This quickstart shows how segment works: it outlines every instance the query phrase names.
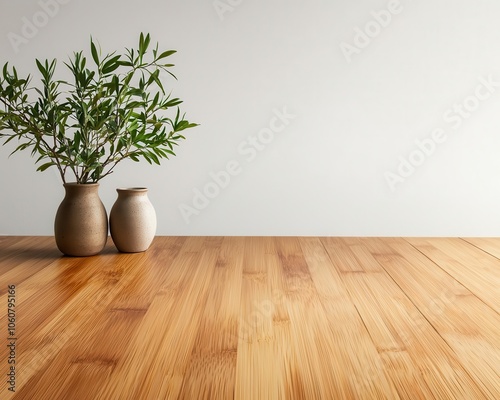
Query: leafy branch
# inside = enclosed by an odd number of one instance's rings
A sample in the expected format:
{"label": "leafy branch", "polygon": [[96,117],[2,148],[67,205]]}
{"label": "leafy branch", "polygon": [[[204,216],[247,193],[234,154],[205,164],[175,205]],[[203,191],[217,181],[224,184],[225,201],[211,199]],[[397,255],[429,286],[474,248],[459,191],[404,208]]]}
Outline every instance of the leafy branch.
{"label": "leafy branch", "polygon": [[78,183],[97,182],[114,171],[117,164],[126,159],[139,162],[142,158],[151,164],[160,164],[160,160],[175,155],[174,148],[184,137],[182,131],[198,125],[185,119],[179,108],[182,101],[166,92],[161,76],[164,72],[175,78],[170,69],[174,65],[165,61],[176,52],[172,50],[160,52],[157,44],[150,52],[151,36],[141,33],[138,48],[126,49],[124,54],[108,53],[104,57],[92,37],[90,41],[90,62],[82,52],[76,52],[66,65],[72,75],[72,82],[54,79],[57,61],[35,61],[42,78],[40,87],[31,87],[32,77],[20,78],[16,69],[5,63],[0,76],[0,136],[4,145],[15,139],[19,141],[12,153],[30,148],[32,156],[37,155],[38,171],[43,171],[55,165],[64,183],[68,172],[72,173]]}

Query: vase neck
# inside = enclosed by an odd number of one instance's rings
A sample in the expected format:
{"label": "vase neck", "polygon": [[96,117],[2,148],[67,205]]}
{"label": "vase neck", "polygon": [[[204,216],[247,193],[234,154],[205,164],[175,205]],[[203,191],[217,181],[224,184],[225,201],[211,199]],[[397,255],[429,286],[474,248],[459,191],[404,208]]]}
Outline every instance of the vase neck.
{"label": "vase neck", "polygon": [[99,188],[99,183],[80,184],[78,183],[73,182],[71,183],[66,183],[63,185],[66,191],[66,193],[74,193],[79,192],[79,193],[83,192],[88,193],[97,193]]}

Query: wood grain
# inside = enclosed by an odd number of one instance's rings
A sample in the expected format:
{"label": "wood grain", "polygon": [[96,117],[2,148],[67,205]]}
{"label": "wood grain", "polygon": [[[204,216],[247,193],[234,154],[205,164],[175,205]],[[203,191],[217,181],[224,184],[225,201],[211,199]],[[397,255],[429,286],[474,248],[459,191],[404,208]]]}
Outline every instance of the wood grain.
{"label": "wood grain", "polygon": [[110,242],[98,257],[74,258],[60,256],[51,237],[0,237],[0,374],[7,374],[8,285],[16,285],[16,393],[8,392],[6,379],[0,380],[0,399],[74,400],[228,399],[500,399],[500,239],[463,238],[201,237],[157,237],[147,253],[119,254]]}

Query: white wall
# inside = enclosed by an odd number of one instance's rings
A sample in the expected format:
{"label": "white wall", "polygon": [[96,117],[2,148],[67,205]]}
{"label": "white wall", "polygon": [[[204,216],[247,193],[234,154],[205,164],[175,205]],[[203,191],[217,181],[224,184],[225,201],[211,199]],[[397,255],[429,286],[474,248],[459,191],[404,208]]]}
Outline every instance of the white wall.
{"label": "white wall", "polygon": [[[500,236],[500,48],[500,2],[491,0],[352,1],[344,0],[219,0],[148,0],[144,1],[46,0],[53,15],[44,19],[42,1],[20,2],[1,0],[0,27],[0,63],[8,61],[24,72],[34,71],[34,58],[64,58],[75,50],[87,49],[90,34],[99,41],[105,51],[134,46],[140,31],[150,32],[163,48],[178,49],[173,61],[179,81],[170,83],[174,94],[184,99],[183,110],[201,127],[188,131],[188,139],[178,148],[178,156],[158,167],[147,164],[125,163],[114,174],[101,182],[100,194],[109,211],[116,196],[114,189],[121,186],[147,186],[158,215],[158,235],[413,235]],[[55,170],[37,174],[28,153],[7,157],[12,147],[0,148],[0,234],[32,234],[51,235],[54,214],[64,192]],[[193,194],[213,181],[210,174],[224,170],[228,162],[240,166],[228,185],[206,205]],[[276,110],[285,110],[294,116],[250,161],[249,135],[269,139],[269,131],[260,132],[275,122]],[[12,33],[23,36],[23,26],[34,19],[41,27],[14,50]],[[374,14],[391,9],[391,21],[381,28]],[[197,214],[185,219],[179,206],[202,207]],[[417,139],[429,145],[430,157],[418,152]],[[367,29],[374,38],[360,39],[357,29]],[[404,169],[401,159],[410,160],[418,166]],[[440,143],[430,145],[432,134]]]}

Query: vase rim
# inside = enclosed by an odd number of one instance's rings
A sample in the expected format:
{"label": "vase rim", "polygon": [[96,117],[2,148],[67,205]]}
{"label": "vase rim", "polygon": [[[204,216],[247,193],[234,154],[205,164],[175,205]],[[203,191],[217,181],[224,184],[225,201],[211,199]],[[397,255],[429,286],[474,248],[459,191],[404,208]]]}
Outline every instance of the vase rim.
{"label": "vase rim", "polygon": [[132,187],[124,188],[126,187],[122,187],[120,188],[116,188],[117,192],[126,192],[124,191],[133,192],[144,192],[148,190],[146,187]]}
{"label": "vase rim", "polygon": [[69,186],[99,186],[99,183],[97,182],[85,183],[71,182],[62,183],[64,184],[62,185],[66,187]]}

